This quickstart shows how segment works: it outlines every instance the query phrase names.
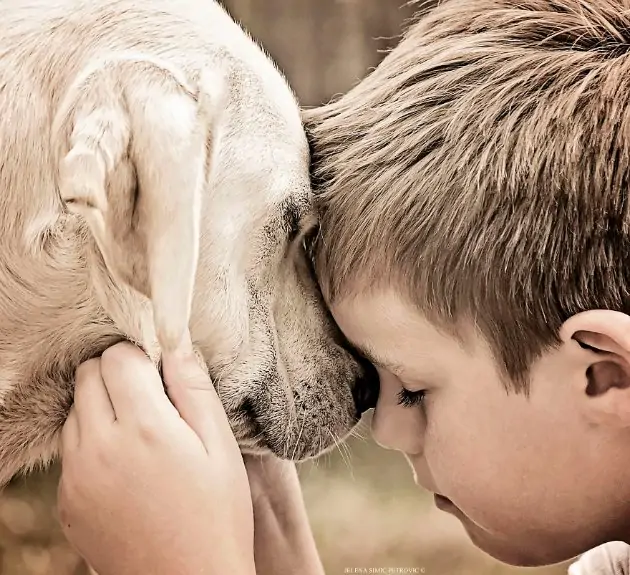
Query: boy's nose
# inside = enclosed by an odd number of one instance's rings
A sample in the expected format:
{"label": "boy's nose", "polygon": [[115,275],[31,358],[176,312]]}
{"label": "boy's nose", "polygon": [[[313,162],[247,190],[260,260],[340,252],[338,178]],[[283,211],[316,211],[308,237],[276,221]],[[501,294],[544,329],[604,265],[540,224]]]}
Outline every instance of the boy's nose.
{"label": "boy's nose", "polygon": [[386,449],[399,451],[410,456],[417,456],[422,455],[424,449],[423,434],[423,427],[419,410],[413,410],[409,408],[391,408],[383,406],[379,403],[373,415],[371,425],[373,437],[377,444]]}
{"label": "boy's nose", "polygon": [[362,366],[364,369],[364,375],[356,381],[352,392],[357,412],[357,418],[360,418],[363,413],[370,409],[376,407],[379,394],[379,377],[375,368],[367,362],[363,362]]}
{"label": "boy's nose", "polygon": [[403,452],[410,456],[422,454],[424,449],[424,437],[426,422],[423,410],[418,407],[408,407],[400,404],[398,396],[401,386],[394,376],[386,374],[381,374],[380,385],[380,395],[371,421],[372,435],[377,443],[384,448]]}

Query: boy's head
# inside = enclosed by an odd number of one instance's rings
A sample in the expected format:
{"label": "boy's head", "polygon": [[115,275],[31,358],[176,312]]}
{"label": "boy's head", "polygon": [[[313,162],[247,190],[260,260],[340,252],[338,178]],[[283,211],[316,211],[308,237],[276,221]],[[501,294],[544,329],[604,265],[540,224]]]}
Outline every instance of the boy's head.
{"label": "boy's head", "polygon": [[368,78],[339,100],[305,115],[313,153],[313,174],[321,210],[321,232],[315,243],[316,265],[325,296],[346,338],[378,366],[382,388],[373,423],[376,440],[406,453],[421,484],[444,497],[437,500],[459,516],[476,544],[506,562],[533,564],[560,561],[607,540],[630,538],[630,309],[630,0],[452,0],[444,3],[410,27],[403,41]]}

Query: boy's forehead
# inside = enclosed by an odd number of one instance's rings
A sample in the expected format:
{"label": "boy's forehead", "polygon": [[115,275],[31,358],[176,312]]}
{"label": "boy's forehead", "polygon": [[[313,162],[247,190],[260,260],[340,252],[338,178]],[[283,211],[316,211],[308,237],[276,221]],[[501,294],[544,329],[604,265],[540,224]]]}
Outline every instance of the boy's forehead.
{"label": "boy's forehead", "polygon": [[411,370],[414,365],[429,365],[445,361],[457,355],[468,354],[473,350],[467,345],[463,345],[461,339],[435,326],[414,306],[407,302],[404,297],[392,290],[387,290],[366,294],[361,294],[339,300],[331,306],[333,317],[356,352],[378,367],[382,367],[393,373],[405,373]]}

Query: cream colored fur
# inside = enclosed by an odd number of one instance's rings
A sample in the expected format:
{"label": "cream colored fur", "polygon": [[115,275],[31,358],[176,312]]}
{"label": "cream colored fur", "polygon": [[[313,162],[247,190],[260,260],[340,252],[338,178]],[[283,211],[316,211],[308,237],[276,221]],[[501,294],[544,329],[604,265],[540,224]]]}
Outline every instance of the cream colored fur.
{"label": "cream colored fur", "polygon": [[124,338],[138,343],[157,363],[161,349],[173,347],[188,328],[213,377],[244,450],[270,449],[285,457],[305,457],[319,453],[347,432],[358,418],[352,391],[364,371],[345,349],[324,307],[303,248],[304,237],[315,224],[308,173],[308,151],[295,98],[281,75],[261,49],[212,0],[5,0],[0,19],[0,485],[19,471],[50,460],[57,452],[58,433],[71,404],[73,371],[79,363]]}

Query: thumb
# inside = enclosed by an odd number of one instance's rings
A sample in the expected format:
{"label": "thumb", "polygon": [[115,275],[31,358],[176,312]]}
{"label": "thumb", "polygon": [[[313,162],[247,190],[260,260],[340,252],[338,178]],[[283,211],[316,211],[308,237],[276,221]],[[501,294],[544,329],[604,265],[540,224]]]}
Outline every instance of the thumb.
{"label": "thumb", "polygon": [[172,352],[164,354],[162,358],[162,370],[166,391],[170,399],[182,418],[193,430],[197,434],[208,451],[212,444],[227,434],[234,440],[225,412],[210,378],[198,359],[194,352],[188,336],[178,349]]}

